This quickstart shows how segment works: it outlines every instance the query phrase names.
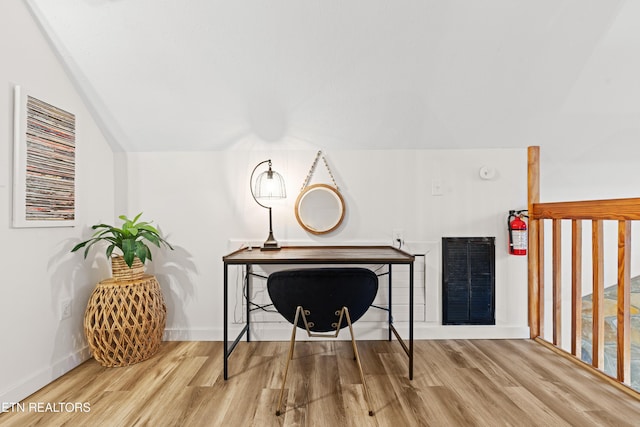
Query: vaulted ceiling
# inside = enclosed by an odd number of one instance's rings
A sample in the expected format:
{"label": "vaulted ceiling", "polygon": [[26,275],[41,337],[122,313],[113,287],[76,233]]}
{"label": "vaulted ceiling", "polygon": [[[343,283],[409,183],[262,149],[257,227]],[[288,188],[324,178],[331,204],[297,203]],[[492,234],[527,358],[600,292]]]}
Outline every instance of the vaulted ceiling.
{"label": "vaulted ceiling", "polygon": [[546,127],[556,127],[566,118],[601,116],[640,116],[640,29],[640,2],[605,0],[481,0],[477,1],[405,0],[237,0],[26,0],[116,151],[211,150],[260,147],[383,148],[505,148],[530,146]]}

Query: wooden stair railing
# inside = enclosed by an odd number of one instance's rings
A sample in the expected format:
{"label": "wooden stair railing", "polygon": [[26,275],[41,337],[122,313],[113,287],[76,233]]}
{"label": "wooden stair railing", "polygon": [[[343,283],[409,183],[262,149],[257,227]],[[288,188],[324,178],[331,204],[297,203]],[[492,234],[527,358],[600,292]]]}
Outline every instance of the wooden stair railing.
{"label": "wooden stair railing", "polygon": [[640,198],[544,203],[539,203],[539,147],[529,147],[528,157],[529,161],[528,183],[529,189],[529,320],[531,338],[545,342],[543,321],[545,312],[544,301],[544,220],[550,220],[552,224],[552,308],[552,342],[548,343],[560,350],[562,342],[561,329],[562,324],[561,311],[562,268],[561,249],[563,240],[561,226],[563,220],[571,220],[571,356],[581,360],[582,313],[582,221],[587,220],[592,222],[592,274],[593,278],[592,367],[602,372],[604,368],[604,268],[603,221],[618,221],[617,280],[617,364],[616,381],[629,385],[631,360],[630,305],[631,286],[630,281],[631,221],[640,220]]}

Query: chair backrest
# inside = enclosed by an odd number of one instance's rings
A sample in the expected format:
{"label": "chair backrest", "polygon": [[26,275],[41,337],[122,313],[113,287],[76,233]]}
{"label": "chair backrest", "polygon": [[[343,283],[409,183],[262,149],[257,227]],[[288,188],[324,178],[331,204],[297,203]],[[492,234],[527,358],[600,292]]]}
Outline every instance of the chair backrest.
{"label": "chair backrest", "polygon": [[[314,268],[287,270],[272,273],[268,278],[267,282],[268,292],[275,307],[292,325],[295,320],[296,307],[301,306],[308,311],[307,320],[314,323],[310,329],[314,332],[336,331],[335,325],[338,320],[336,313],[344,307],[348,308],[352,324],[365,314],[375,298],[378,288],[378,276],[370,270],[365,268],[343,267],[345,268]],[[348,325],[344,319],[339,327],[343,328]],[[297,327],[305,328],[300,318]]]}

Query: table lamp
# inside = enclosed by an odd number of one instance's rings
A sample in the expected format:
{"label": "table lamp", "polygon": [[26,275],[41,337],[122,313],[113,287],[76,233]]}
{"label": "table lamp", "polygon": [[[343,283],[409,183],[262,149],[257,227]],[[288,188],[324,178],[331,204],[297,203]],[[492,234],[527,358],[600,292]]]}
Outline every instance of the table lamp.
{"label": "table lamp", "polygon": [[[272,169],[272,163],[270,159],[260,162],[253,170],[250,179],[250,189],[253,197],[257,204],[264,208],[268,209],[269,213],[269,235],[260,250],[279,250],[280,246],[273,236],[272,223],[272,208],[260,202],[258,199],[264,199],[268,200],[275,199],[281,199],[286,197],[286,191],[284,181],[281,175]],[[254,181],[253,177],[257,169],[265,163],[268,163],[268,170],[260,173]]]}

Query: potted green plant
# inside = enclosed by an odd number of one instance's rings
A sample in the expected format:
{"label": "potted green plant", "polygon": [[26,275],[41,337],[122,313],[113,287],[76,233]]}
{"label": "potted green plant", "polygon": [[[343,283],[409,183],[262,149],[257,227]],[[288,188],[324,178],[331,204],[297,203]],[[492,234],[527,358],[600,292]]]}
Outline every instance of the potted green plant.
{"label": "potted green plant", "polygon": [[150,222],[140,221],[141,213],[131,219],[124,215],[118,216],[124,223],[119,227],[102,223],[91,226],[95,232],[91,238],[76,245],[70,252],[74,252],[84,247],[84,258],[97,242],[106,242],[106,256],[111,259],[112,269],[112,278],[98,282],[90,297],[84,315],[84,329],[89,347],[94,358],[101,364],[108,367],[125,366],[145,360],[157,352],[161,344],[166,323],[166,306],[161,288],[155,276],[144,274],[144,263],[153,258],[148,243],[161,247],[173,248]]}
{"label": "potted green plant", "polygon": [[[91,238],[76,245],[70,252],[74,252],[85,247],[84,258],[86,259],[89,251],[93,245],[99,242],[105,242],[109,245],[106,248],[106,254],[107,258],[111,259],[114,270],[114,279],[116,275],[115,269],[116,263],[121,262],[120,256],[129,269],[134,269],[136,263],[143,272],[143,267],[146,260],[152,261],[152,254],[146,242],[149,242],[160,248],[163,245],[173,250],[173,247],[162,237],[157,229],[148,222],[139,220],[143,212],[131,219],[124,215],[118,216],[123,222],[120,228],[107,224],[97,224],[90,227],[96,231]],[[116,253],[116,257],[112,257],[116,248],[121,254]]]}

